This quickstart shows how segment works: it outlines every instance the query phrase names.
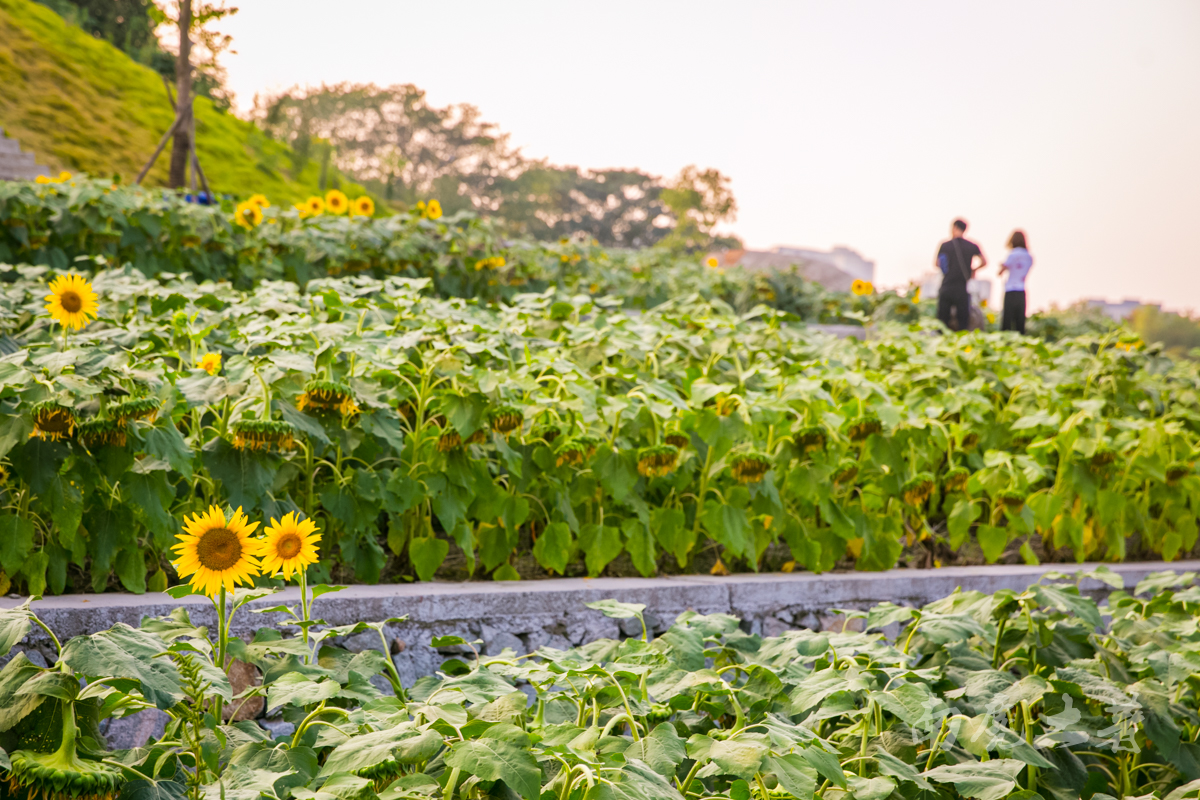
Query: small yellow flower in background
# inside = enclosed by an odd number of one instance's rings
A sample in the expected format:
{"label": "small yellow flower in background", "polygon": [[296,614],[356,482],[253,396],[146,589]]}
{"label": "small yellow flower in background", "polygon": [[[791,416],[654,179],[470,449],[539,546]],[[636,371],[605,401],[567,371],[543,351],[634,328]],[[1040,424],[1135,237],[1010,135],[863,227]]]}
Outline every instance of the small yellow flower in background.
{"label": "small yellow flower in background", "polygon": [[710,574],[720,576],[726,576],[731,574],[730,570],[725,566],[722,560],[718,557],[717,561],[710,570]]}
{"label": "small yellow flower in background", "polygon": [[719,265],[719,260],[715,257],[709,257],[706,261],[706,265],[711,268],[717,268]]}
{"label": "small yellow flower in background", "polygon": [[852,284],[851,291],[855,296],[865,296],[873,293],[874,290],[873,283],[859,279],[855,279]]}
{"label": "small yellow flower in background", "polygon": [[325,202],[320,196],[311,196],[305,203],[308,216],[319,216],[325,211]]}
{"label": "small yellow flower in background", "polygon": [[72,178],[72,174],[67,171],[61,171],[57,179],[58,183],[66,182]]}
{"label": "small yellow flower in background", "polygon": [[322,539],[315,523],[310,519],[300,520],[292,511],[279,520],[272,520],[262,539],[257,542],[257,555],[261,558],[263,574],[274,575],[281,572],[285,580],[290,580],[294,573],[300,572],[318,561],[318,542]]}
{"label": "small yellow flower in background", "polygon": [[357,215],[370,217],[374,215],[375,211],[375,207],[372,199],[367,196],[362,196],[353,201],[353,213]]}
{"label": "small yellow flower in background", "polygon": [[796,561],[792,560],[785,563],[781,566],[781,571],[785,573],[790,573],[794,572],[796,565]]}
{"label": "small yellow flower in background", "polygon": [[996,316],[994,312],[987,312],[986,316],[989,324],[995,324]]}
{"label": "small yellow flower in background", "polygon": [[88,316],[95,320],[98,311],[97,296],[89,282],[79,275],[65,274],[57,277],[49,284],[50,294],[46,296],[46,310],[52,318],[65,327],[80,330],[89,323]]}
{"label": "small yellow flower in background", "polygon": [[204,355],[197,366],[211,375],[215,375],[221,369],[222,357],[220,353],[209,353]]}
{"label": "small yellow flower in background", "polygon": [[177,535],[178,543],[171,548],[179,555],[173,563],[181,579],[190,576],[189,584],[210,597],[216,596],[222,588],[229,592],[233,591],[238,583],[251,584],[254,576],[259,574],[261,569],[253,554],[258,545],[249,537],[258,528],[259,522],[250,523],[240,507],[228,519],[218,506],[212,505],[206,513],[198,513],[184,520],[183,532]]}
{"label": "small yellow flower in background", "polygon": [[35,179],[35,183],[40,184],[48,184],[54,182],[52,179],[47,176],[43,175],[37,175]]}
{"label": "small yellow flower in background", "polygon": [[262,223],[263,218],[263,213],[262,208],[258,205],[248,201],[237,205],[235,213],[235,222],[247,229],[251,229]]}
{"label": "small yellow flower in background", "polygon": [[330,213],[336,215],[341,215],[346,213],[349,208],[349,202],[347,196],[339,190],[330,190],[325,197],[325,209]]}
{"label": "small yellow flower in background", "polygon": [[921,290],[919,286],[915,293],[913,298],[913,302],[919,303],[921,298]]}
{"label": "small yellow flower in background", "polygon": [[983,309],[987,309],[988,305],[988,303],[987,299],[984,299],[980,301],[980,307]]}
{"label": "small yellow flower in background", "polygon": [[424,213],[428,219],[435,220],[439,219],[442,215],[442,210],[439,201],[435,199],[431,199],[425,206]]}
{"label": "small yellow flower in background", "polygon": [[263,194],[253,194],[246,202],[259,206],[261,208],[265,208],[271,205],[269,201]]}

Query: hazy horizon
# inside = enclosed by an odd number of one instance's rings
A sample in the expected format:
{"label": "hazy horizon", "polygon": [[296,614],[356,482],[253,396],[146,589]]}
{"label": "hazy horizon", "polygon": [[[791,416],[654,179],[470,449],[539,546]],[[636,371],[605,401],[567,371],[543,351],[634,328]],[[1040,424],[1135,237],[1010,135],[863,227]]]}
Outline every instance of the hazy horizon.
{"label": "hazy horizon", "polygon": [[926,273],[953,217],[964,216],[991,263],[980,276],[993,279],[1011,229],[1026,229],[1035,262],[1028,289],[1034,309],[1086,298],[1136,298],[1176,310],[1200,310],[1200,257],[1186,242],[1200,209],[1200,5],[1182,0],[1135,4],[1116,2],[925,2],[918,7],[867,2],[758,3],[736,7],[706,2],[571,4],[540,2],[425,4],[356,0],[331,14],[313,0],[255,0],[222,25],[239,53],[224,59],[241,110],[250,108],[255,93],[344,81],[417,84],[434,104],[471,103],[529,156],[587,168],[634,167],[669,177],[688,164],[717,168],[730,177],[740,210],[730,229],[756,250],[783,244],[824,250],[842,244],[875,261],[878,284],[897,287]]}

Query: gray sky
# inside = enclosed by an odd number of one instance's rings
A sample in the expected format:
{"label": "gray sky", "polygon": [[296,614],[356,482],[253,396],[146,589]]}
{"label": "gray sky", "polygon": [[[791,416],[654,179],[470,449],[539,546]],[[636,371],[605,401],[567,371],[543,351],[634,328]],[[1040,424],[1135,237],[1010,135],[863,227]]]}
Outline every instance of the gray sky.
{"label": "gray sky", "polygon": [[1034,308],[1087,297],[1146,298],[1176,310],[1200,310],[1200,255],[1194,240],[1200,217],[1200,3],[1195,0],[1088,0],[1084,2],[873,1],[787,2],[387,2],[383,0],[245,0],[238,15],[224,24],[239,53],[225,59],[240,108],[249,108],[256,92],[342,81],[417,84],[435,104],[473,103],[529,156],[591,168],[636,167],[669,177],[686,164],[716,167],[729,176],[741,210],[732,228],[751,247],[848,245],[877,262],[878,284],[899,286],[931,269],[934,252],[954,216],[962,214],[991,262],[983,277],[993,277],[1011,229],[1025,228],[1035,260],[1028,287]]}

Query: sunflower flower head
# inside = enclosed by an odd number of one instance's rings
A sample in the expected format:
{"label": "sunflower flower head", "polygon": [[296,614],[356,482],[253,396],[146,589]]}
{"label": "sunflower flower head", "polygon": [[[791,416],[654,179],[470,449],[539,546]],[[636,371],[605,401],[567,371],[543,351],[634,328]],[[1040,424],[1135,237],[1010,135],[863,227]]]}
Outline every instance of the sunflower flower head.
{"label": "sunflower flower head", "polygon": [[882,423],[876,415],[872,414],[867,414],[851,420],[847,427],[847,434],[852,441],[857,442],[862,442],[872,435],[882,432]]}
{"label": "sunflower flower head", "polygon": [[437,442],[437,451],[445,453],[459,449],[463,443],[462,437],[457,430],[450,428],[441,434]]}
{"label": "sunflower flower head", "polygon": [[106,418],[89,420],[79,424],[76,430],[76,436],[79,442],[90,451],[102,446],[124,447],[127,443],[126,426],[124,420]]}
{"label": "sunflower flower head", "polygon": [[257,205],[262,209],[269,207],[270,203],[266,196],[257,192],[249,198],[246,203]]}
{"label": "sunflower flower head", "polygon": [[1166,468],[1165,472],[1166,484],[1173,486],[1177,484],[1192,472],[1193,465],[1185,461],[1177,461],[1169,464]]}
{"label": "sunflower flower head", "polygon": [[576,438],[569,438],[559,444],[555,451],[556,465],[559,466],[567,465],[572,466],[579,466],[583,464],[586,459],[587,447]]}
{"label": "sunflower flower head", "polygon": [[834,483],[838,485],[851,482],[857,477],[859,470],[857,463],[848,459],[844,459],[838,466],[833,475]]}
{"label": "sunflower flower head", "polygon": [[681,451],[690,446],[691,442],[690,436],[682,430],[676,425],[667,428],[664,437],[664,441]]}
{"label": "sunflower flower head", "polygon": [[1009,490],[1000,493],[998,498],[999,502],[1003,507],[1014,510],[1019,509],[1025,504],[1026,498],[1024,494],[1018,491]]}
{"label": "sunflower flower head", "polygon": [[188,578],[193,588],[211,597],[215,597],[221,589],[232,592],[238,583],[250,584],[252,578],[260,573],[261,568],[253,553],[258,547],[250,537],[258,526],[258,522],[250,523],[240,507],[228,519],[220,507],[213,505],[207,511],[184,519],[183,532],[178,535],[178,542],[172,548],[178,555],[173,563],[180,578]]}
{"label": "sunflower flower head", "polygon": [[934,487],[933,476],[925,471],[918,474],[904,484],[902,488],[902,498],[907,505],[914,507],[920,507],[927,501],[932,494]]}
{"label": "sunflower flower head", "polygon": [[252,229],[262,223],[264,216],[262,207],[252,202],[247,201],[237,205],[235,212],[235,222],[248,230]]}
{"label": "sunflower flower head", "polygon": [[742,484],[756,483],[762,479],[770,468],[771,464],[770,460],[763,454],[755,452],[735,454],[730,460],[731,471],[735,479]]}
{"label": "sunflower flower head", "polygon": [[324,199],[319,196],[310,196],[304,204],[308,216],[313,217],[321,215],[325,210],[326,205]]}
{"label": "sunflower flower head", "polygon": [[375,206],[373,200],[368,196],[360,196],[353,201],[352,210],[354,215],[370,217],[374,215],[375,211]]}
{"label": "sunflower flower head", "polygon": [[710,268],[717,268],[719,265],[719,260],[715,257],[711,256],[706,259],[706,265]]}
{"label": "sunflower flower head", "polygon": [[669,444],[663,444],[643,448],[638,451],[638,473],[645,477],[661,477],[667,475],[675,469],[678,462],[679,450],[676,446]]}
{"label": "sunflower flower head", "polygon": [[357,413],[360,409],[356,404],[350,387],[341,383],[323,380],[311,380],[305,386],[305,390],[296,403],[299,411],[310,411],[320,414],[340,414],[346,416]]}
{"label": "sunflower flower head", "polygon": [[802,429],[795,435],[794,440],[797,447],[806,454],[823,449],[826,444],[827,436],[825,430],[820,426],[809,426]]}
{"label": "sunflower flower head", "polygon": [[321,536],[315,523],[310,519],[300,520],[292,511],[278,520],[272,519],[270,525],[265,529],[263,538],[257,541],[256,555],[260,558],[262,572],[267,575],[282,573],[285,580],[290,580],[294,573],[302,572],[310,565],[318,562],[318,546]]}
{"label": "sunflower flower head", "polygon": [[122,424],[130,420],[153,420],[161,407],[161,401],[154,397],[139,397],[122,402],[109,408],[109,415]]}
{"label": "sunflower flower head", "polygon": [[328,191],[325,197],[325,210],[334,215],[342,215],[346,214],[349,208],[349,202],[347,196],[339,190],[334,190]]}
{"label": "sunflower flower head", "polygon": [[715,399],[715,409],[720,416],[729,416],[735,412],[742,404],[741,398],[737,395],[720,393]]}
{"label": "sunflower flower head", "polygon": [[486,415],[488,423],[492,430],[506,437],[511,433],[519,429],[523,423],[523,415],[519,408],[509,405],[501,405],[488,410]]}
{"label": "sunflower flower head", "polygon": [[427,218],[431,220],[436,220],[442,217],[442,210],[439,201],[431,198],[425,206],[423,214]]}
{"label": "sunflower flower head", "polygon": [[970,475],[969,471],[965,468],[961,467],[957,467],[948,471],[944,479],[944,488],[946,493],[955,493],[964,492],[967,487]]}
{"label": "sunflower flower head", "polygon": [[81,276],[73,274],[58,275],[49,285],[50,294],[46,296],[46,310],[52,318],[64,327],[80,330],[89,323],[89,317],[95,319],[98,315],[97,294],[92,290],[92,285]]}
{"label": "sunflower flower head", "polygon": [[872,283],[868,281],[864,281],[860,279],[855,279],[851,286],[851,292],[857,296],[866,296],[874,293],[874,287]]}
{"label": "sunflower flower head", "polygon": [[293,447],[295,430],[291,424],[280,420],[243,419],[234,423],[232,427],[234,436],[233,445],[236,449],[257,451],[274,449],[283,450]]}
{"label": "sunflower flower head", "polygon": [[32,413],[34,425],[34,430],[32,435],[44,440],[59,441],[70,437],[74,432],[77,422],[75,410],[55,401],[45,401],[34,406]]}
{"label": "sunflower flower head", "polygon": [[210,352],[205,354],[201,359],[197,366],[206,372],[210,375],[214,375],[221,370],[222,354]]}

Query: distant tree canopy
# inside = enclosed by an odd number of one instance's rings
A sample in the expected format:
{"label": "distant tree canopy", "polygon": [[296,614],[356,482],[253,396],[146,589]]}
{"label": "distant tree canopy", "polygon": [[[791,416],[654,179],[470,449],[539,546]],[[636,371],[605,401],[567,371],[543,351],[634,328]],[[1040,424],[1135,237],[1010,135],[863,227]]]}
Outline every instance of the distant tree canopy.
{"label": "distant tree canopy", "polygon": [[410,84],[388,86],[341,84],[309,90],[295,89],[256,101],[254,117],[271,136],[291,144],[300,168],[308,159],[320,159],[324,172],[332,165],[398,206],[409,206],[420,200],[436,198],[447,213],[468,208],[498,217],[511,232],[549,240],[583,233],[609,247],[643,247],[662,242],[693,250],[711,245],[716,225],[733,219],[736,207],[726,179],[719,172],[688,167],[671,183],[636,169],[588,170],[525,158],[494,125],[481,119],[478,109],[466,103],[438,108],[428,103],[424,91]]}
{"label": "distant tree canopy", "polygon": [[1200,318],[1161,310],[1153,306],[1141,306],[1134,310],[1129,320],[1131,326],[1146,343],[1162,343],[1167,352],[1177,357],[1187,357],[1200,358]]}

